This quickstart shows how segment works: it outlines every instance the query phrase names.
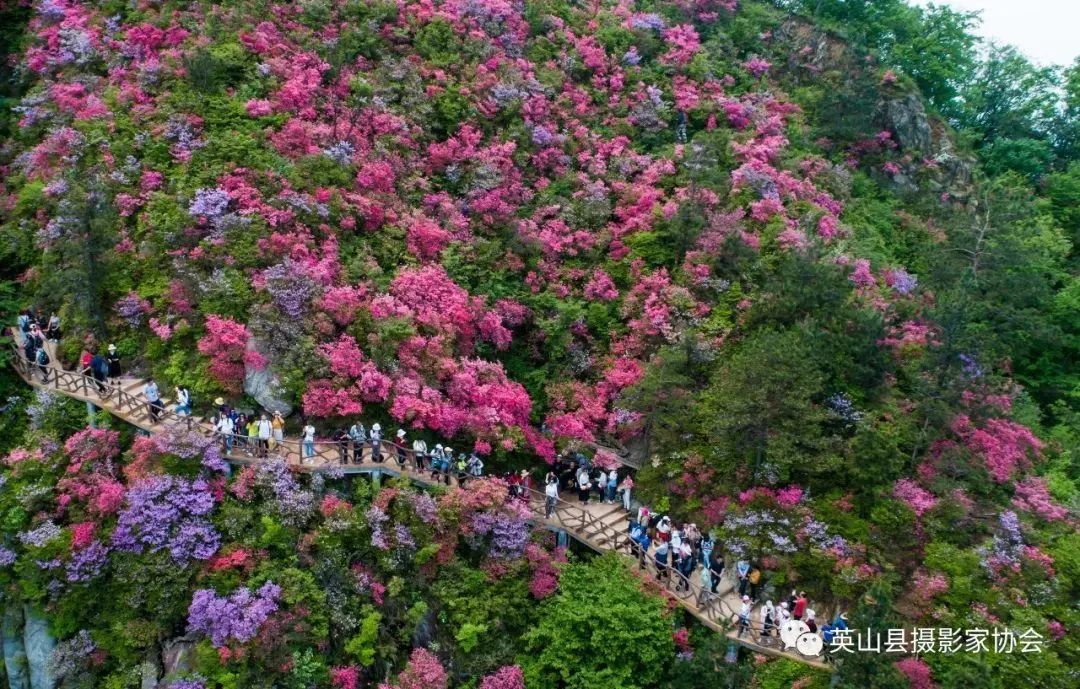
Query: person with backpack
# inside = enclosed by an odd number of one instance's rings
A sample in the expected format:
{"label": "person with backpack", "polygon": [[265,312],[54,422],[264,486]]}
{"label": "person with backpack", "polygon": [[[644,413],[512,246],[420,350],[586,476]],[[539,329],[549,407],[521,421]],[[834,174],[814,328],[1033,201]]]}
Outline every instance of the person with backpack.
{"label": "person with backpack", "polygon": [[474,477],[481,477],[483,473],[484,464],[481,458],[474,452],[473,452],[468,459],[467,468],[470,475]]}
{"label": "person with backpack", "polygon": [[32,322],[29,310],[25,308],[21,309],[17,318],[18,329],[24,338],[30,333],[30,326]]}
{"label": "person with backpack", "polygon": [[34,359],[41,374],[43,383],[48,383],[49,377],[49,365],[51,360],[44,347],[43,347],[35,351]]}
{"label": "person with backpack", "polygon": [[106,359],[108,367],[108,378],[111,385],[119,385],[122,373],[120,357],[115,344],[109,344]]}
{"label": "person with backpack", "polygon": [[441,479],[441,474],[443,470],[444,454],[444,447],[440,444],[436,444],[429,456],[429,466],[431,479],[437,482]]}
{"label": "person with backpack", "polygon": [[151,379],[146,382],[144,386],[143,393],[148,405],[148,413],[150,424],[157,424],[159,421],[159,416],[162,409],[162,405],[157,384]]}
{"label": "person with backpack", "polygon": [[362,422],[357,421],[349,428],[349,436],[352,444],[353,454],[353,464],[362,464],[363,449],[367,436],[367,432],[365,427]]}
{"label": "person with backpack", "polygon": [[36,364],[36,358],[37,351],[33,340],[28,335],[24,335],[23,344],[23,353],[28,365],[32,366]]}

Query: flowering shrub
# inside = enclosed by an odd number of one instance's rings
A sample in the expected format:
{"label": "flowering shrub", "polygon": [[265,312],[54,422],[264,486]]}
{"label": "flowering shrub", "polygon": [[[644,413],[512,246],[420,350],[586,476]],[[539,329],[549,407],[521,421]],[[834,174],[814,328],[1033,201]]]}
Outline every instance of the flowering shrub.
{"label": "flowering shrub", "polygon": [[226,597],[219,596],[212,590],[202,589],[195,592],[188,613],[188,625],[189,631],[205,634],[216,648],[231,642],[245,643],[254,638],[260,628],[277,609],[281,593],[280,587],[268,581],[255,591],[245,588],[238,589]]}
{"label": "flowering shrub", "polygon": [[245,326],[227,318],[211,315],[206,320],[207,334],[198,341],[198,352],[212,358],[208,371],[223,388],[233,392],[238,392],[242,383],[246,366],[261,368],[267,363],[258,353],[247,348],[250,336]]}
{"label": "flowering shrub", "polygon": [[208,484],[200,479],[192,481],[170,476],[158,476],[141,480],[130,488],[127,494],[125,508],[112,535],[112,546],[119,550],[134,552],[167,550],[178,563],[185,564],[193,559],[208,560],[218,549],[220,537],[207,518],[214,507],[214,501]]}

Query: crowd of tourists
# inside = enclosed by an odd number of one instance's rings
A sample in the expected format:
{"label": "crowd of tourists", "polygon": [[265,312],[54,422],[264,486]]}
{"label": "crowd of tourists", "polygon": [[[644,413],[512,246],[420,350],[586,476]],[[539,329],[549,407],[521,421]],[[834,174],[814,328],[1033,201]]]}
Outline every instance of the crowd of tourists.
{"label": "crowd of tourists", "polygon": [[[676,524],[668,515],[654,514],[647,506],[640,506],[629,518],[629,545],[642,568],[651,563],[659,579],[669,584],[674,575],[676,591],[690,591],[696,573],[698,583],[698,605],[705,607],[719,597],[718,589],[725,571],[725,552],[712,534],[702,532],[694,523]],[[398,429],[390,440],[384,438],[381,423],[357,423],[331,431],[329,439],[341,464],[381,463],[393,458],[401,467],[408,465],[437,482],[464,484],[467,480],[484,475],[484,462],[476,452],[456,452],[452,447],[437,442],[432,448],[420,435],[410,440],[406,429]],[[821,634],[826,650],[836,630],[848,628],[846,613],[819,627],[805,591],[793,590],[784,601],[759,600],[763,585],[761,566],[751,560],[739,559],[734,564],[734,584],[742,603],[736,619],[739,638],[749,634],[754,621],[757,642],[767,647],[776,643],[781,628],[790,620],[803,621],[811,633]],[[600,466],[580,452],[560,454],[544,480],[545,517],[552,518],[562,490],[575,492],[580,503],[620,504],[631,513],[633,480],[630,473]],[[280,411],[256,413],[239,411],[220,397],[214,400],[214,412],[209,420],[226,453],[265,458],[285,443],[285,419]],[[53,314],[43,327],[30,308],[19,313],[18,323],[25,357],[48,383],[51,363],[61,336],[59,316]],[[121,360],[115,345],[109,345],[103,354],[84,349],[79,358],[79,372],[93,379],[101,395],[121,382]],[[151,423],[159,423],[165,406],[157,385],[152,379],[145,382],[142,390]],[[527,500],[533,484],[529,471],[523,470],[502,475],[512,496]],[[300,461],[309,463],[316,455],[316,428],[306,419],[300,433]],[[185,385],[176,386],[173,411],[180,416],[191,415],[192,393]]]}

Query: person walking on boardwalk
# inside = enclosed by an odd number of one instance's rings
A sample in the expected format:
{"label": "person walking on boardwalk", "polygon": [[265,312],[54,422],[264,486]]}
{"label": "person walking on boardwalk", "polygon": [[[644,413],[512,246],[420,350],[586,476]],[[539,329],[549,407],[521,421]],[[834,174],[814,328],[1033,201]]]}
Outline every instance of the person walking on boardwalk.
{"label": "person walking on boardwalk", "polygon": [[314,447],[315,429],[309,420],[302,429],[302,456],[305,461],[314,456]]}
{"label": "person walking on boardwalk", "polygon": [[381,426],[378,422],[372,425],[369,437],[371,448],[371,456],[374,462],[381,463],[383,459],[381,446],[382,434]]}
{"label": "person walking on boardwalk", "polygon": [[109,344],[106,359],[108,367],[108,375],[109,383],[113,385],[119,385],[121,376],[121,361],[115,344]]}
{"label": "person walking on boardwalk", "polygon": [[367,439],[367,431],[362,422],[357,421],[351,425],[349,432],[349,436],[352,443],[353,453],[353,463],[358,465],[362,463],[363,448]]}
{"label": "person walking on boardwalk", "polygon": [[587,504],[589,499],[589,495],[591,487],[591,482],[587,471],[583,468],[578,471],[577,479],[579,499],[582,504]]}
{"label": "person walking on boardwalk", "polygon": [[395,435],[395,439],[393,443],[395,447],[396,456],[399,467],[403,467],[405,465],[407,448],[406,441],[406,431],[399,428]]}
{"label": "person walking on boardwalk", "polygon": [[49,365],[51,360],[45,348],[41,347],[35,351],[34,360],[42,377],[42,383],[48,383],[49,379]]}
{"label": "person walking on boardwalk", "polygon": [[159,421],[160,413],[163,408],[157,384],[152,379],[147,381],[144,386],[143,393],[148,405],[148,413],[150,424],[157,424]]}
{"label": "person walking on boardwalk", "polygon": [[760,638],[760,643],[767,646],[772,644],[773,629],[776,624],[776,610],[771,600],[767,600],[761,611],[760,616],[762,626],[762,630]]}
{"label": "person walking on boardwalk", "polygon": [[265,413],[262,413],[258,422],[258,449],[260,458],[267,458],[269,447],[273,432],[273,427],[271,422]]}
{"label": "person walking on boardwalk", "polygon": [[108,365],[105,358],[99,354],[95,354],[91,360],[91,373],[96,385],[99,395],[104,395],[109,389],[106,383],[108,371]]}
{"label": "person walking on boardwalk", "polygon": [[186,386],[178,385],[175,389],[176,400],[175,413],[181,416],[190,416],[191,412],[191,398],[190,391]]}
{"label": "person walking on boardwalk", "polygon": [[752,604],[749,596],[744,595],[741,599],[741,607],[738,614],[739,618],[739,630],[737,636],[741,638],[750,628],[750,618],[752,610]]}
{"label": "person walking on boardwalk", "polygon": [[418,472],[423,472],[425,469],[425,461],[428,451],[426,442],[423,438],[417,437],[412,443],[412,447],[415,467]]}
{"label": "person walking on boardwalk", "polygon": [[271,449],[276,449],[276,447],[282,445],[284,440],[284,429],[285,423],[281,411],[275,411],[273,415],[272,423],[272,442]]}
{"label": "person walking on boardwalk", "polygon": [[557,480],[553,481],[548,480],[546,484],[545,489],[545,518],[550,519],[555,509],[559,494],[558,491],[558,484]]}
{"label": "person walking on boardwalk", "polygon": [[712,580],[711,593],[717,594],[717,588],[721,582],[725,566],[723,550],[715,546],[710,552],[708,563],[711,572]]}
{"label": "person walking on boardwalk", "polygon": [[231,453],[233,447],[235,426],[232,418],[227,414],[219,412],[217,420],[215,424],[215,429],[221,439],[224,450],[227,455]]}
{"label": "person walking on boardwalk", "polygon": [[745,560],[738,560],[736,564],[736,572],[738,580],[738,591],[740,596],[746,594],[749,586],[748,576],[750,571],[750,563]]}

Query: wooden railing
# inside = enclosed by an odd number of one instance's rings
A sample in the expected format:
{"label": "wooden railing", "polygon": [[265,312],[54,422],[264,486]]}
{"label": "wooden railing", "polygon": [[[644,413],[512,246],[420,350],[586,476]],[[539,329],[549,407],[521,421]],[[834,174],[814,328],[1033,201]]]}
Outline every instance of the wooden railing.
{"label": "wooden railing", "polygon": [[[629,535],[629,514],[624,512],[626,527],[621,528],[603,518],[616,515],[615,509],[598,516],[578,503],[557,498],[549,516],[546,507],[546,494],[526,487],[525,498],[535,522],[566,531],[579,541],[598,552],[613,550],[634,558],[639,570],[702,623],[719,632],[728,632],[738,624],[738,613],[723,599],[726,592],[714,594],[701,588],[698,566],[689,578],[677,570],[670,558],[667,566],[658,568],[653,555],[637,553]],[[380,471],[401,475],[426,486],[457,485],[474,477],[457,471],[436,471],[431,468],[429,456],[425,456],[423,470],[411,448],[399,448],[386,439],[377,443],[381,461],[376,460],[375,445],[369,441],[361,444],[359,462],[355,462],[357,445],[350,439],[345,441],[317,439],[309,444],[300,439],[288,438],[270,443],[245,434],[229,434],[232,444],[225,457],[240,464],[257,462],[263,456],[282,457],[289,464],[308,470],[333,467],[353,468],[371,472]],[[13,367],[28,384],[87,401],[149,432],[159,432],[168,427],[179,427],[214,437],[226,448],[226,436],[217,432],[209,422],[196,416],[176,412],[169,400],[162,398],[156,421],[151,418],[150,406],[141,391],[146,381],[135,379],[116,385],[76,371],[67,371],[53,362],[44,367],[27,360],[19,344],[20,337],[15,334]],[[741,643],[760,650],[755,642],[764,629],[754,610]],[[820,666],[819,662],[792,652],[775,653],[786,657]]]}

